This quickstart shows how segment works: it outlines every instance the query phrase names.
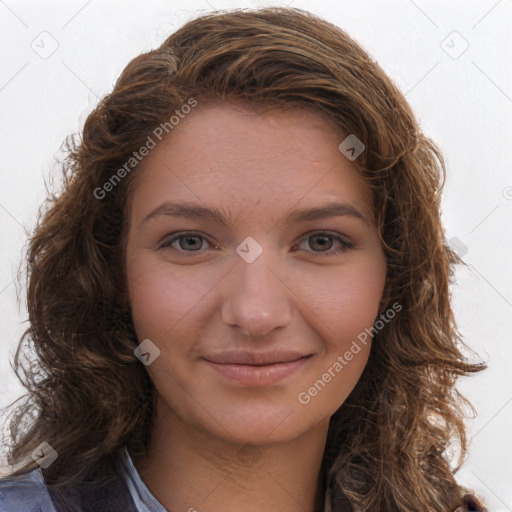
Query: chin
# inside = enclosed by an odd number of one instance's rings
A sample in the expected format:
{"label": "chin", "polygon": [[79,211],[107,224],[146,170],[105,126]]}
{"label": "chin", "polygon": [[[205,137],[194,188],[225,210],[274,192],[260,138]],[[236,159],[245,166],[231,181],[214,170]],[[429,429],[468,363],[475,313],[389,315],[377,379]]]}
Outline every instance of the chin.
{"label": "chin", "polygon": [[218,411],[215,415],[216,422],[211,426],[219,437],[227,441],[239,444],[269,445],[279,443],[284,443],[294,440],[308,431],[313,429],[330,417],[330,414],[319,414],[315,417],[300,404],[289,404],[280,406],[276,403],[274,407],[266,403],[260,404],[248,404],[244,406],[236,406]]}

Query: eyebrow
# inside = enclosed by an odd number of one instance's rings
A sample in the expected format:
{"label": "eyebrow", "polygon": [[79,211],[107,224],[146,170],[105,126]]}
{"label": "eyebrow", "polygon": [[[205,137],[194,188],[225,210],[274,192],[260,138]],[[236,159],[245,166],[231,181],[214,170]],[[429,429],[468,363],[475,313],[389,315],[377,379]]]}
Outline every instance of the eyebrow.
{"label": "eyebrow", "polygon": [[[192,203],[181,203],[165,202],[148,214],[140,224],[139,229],[150,220],[162,216],[178,216],[194,220],[210,220],[228,227],[232,222],[232,215],[226,215],[219,209],[206,207]],[[366,216],[357,208],[352,204],[344,202],[331,202],[324,205],[293,211],[288,214],[283,221],[287,226],[294,223],[317,220],[337,216],[348,216],[359,219],[369,225],[370,223]]]}

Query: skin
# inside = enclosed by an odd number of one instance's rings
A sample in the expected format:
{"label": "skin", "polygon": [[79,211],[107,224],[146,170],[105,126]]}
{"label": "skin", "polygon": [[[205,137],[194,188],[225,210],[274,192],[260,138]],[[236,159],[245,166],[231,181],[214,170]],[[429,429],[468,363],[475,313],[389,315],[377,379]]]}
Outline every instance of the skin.
{"label": "skin", "polygon": [[[353,165],[337,148],[346,135],[313,110],[294,108],[259,112],[240,102],[200,104],[144,159],[131,201],[126,250],[127,277],[135,330],[140,341],[150,339],[161,352],[147,368],[158,392],[157,409],[148,456],[136,466],[144,482],[163,506],[172,511],[311,511],[318,502],[317,483],[330,418],[354,388],[366,364],[371,344],[365,346],[305,405],[298,400],[298,394],[308,390],[351,345],[365,328],[371,327],[380,311],[387,267],[372,212],[372,193]],[[272,385],[242,385],[213,371],[203,357],[229,349],[263,350],[293,349],[312,356],[298,370]],[[184,202],[220,209],[231,220],[227,226],[206,218],[190,219],[166,214],[144,219],[165,201]],[[352,204],[368,221],[346,215],[286,224],[284,218],[293,210],[323,205],[334,200]],[[249,264],[235,250],[250,235],[264,251]],[[348,250],[336,238],[318,239],[313,232],[325,230],[354,244]],[[170,240],[177,231],[193,231],[201,237]],[[165,240],[173,245],[159,247]]]}

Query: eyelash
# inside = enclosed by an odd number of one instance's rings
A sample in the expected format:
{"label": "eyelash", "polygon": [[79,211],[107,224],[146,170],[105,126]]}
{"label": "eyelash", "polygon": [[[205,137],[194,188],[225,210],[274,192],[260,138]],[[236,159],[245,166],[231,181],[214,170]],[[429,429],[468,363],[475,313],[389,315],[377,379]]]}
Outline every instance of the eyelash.
{"label": "eyelash", "polygon": [[[329,256],[338,255],[350,249],[354,249],[354,244],[346,240],[339,235],[326,231],[314,231],[306,234],[301,238],[301,241],[314,236],[328,236],[339,242],[342,245],[338,249],[325,251],[309,251],[315,256]],[[177,240],[189,237],[198,237],[204,239],[210,243],[209,239],[200,233],[196,232],[178,232],[170,235],[176,235],[165,240],[158,246],[158,249],[169,249],[176,252],[196,254],[201,252],[201,250],[193,251],[186,251],[182,249],[176,249],[170,245]],[[294,249],[297,247],[295,244]]]}

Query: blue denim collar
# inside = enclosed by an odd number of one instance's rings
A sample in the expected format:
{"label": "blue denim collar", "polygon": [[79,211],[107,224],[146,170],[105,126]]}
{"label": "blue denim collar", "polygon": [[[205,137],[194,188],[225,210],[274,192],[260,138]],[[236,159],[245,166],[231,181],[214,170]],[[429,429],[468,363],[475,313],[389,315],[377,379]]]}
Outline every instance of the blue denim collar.
{"label": "blue denim collar", "polygon": [[121,458],[123,470],[123,476],[130,493],[132,499],[136,507],[138,512],[168,512],[163,506],[153,495],[149,490],[141,478],[126,448],[124,448],[121,453]]}

